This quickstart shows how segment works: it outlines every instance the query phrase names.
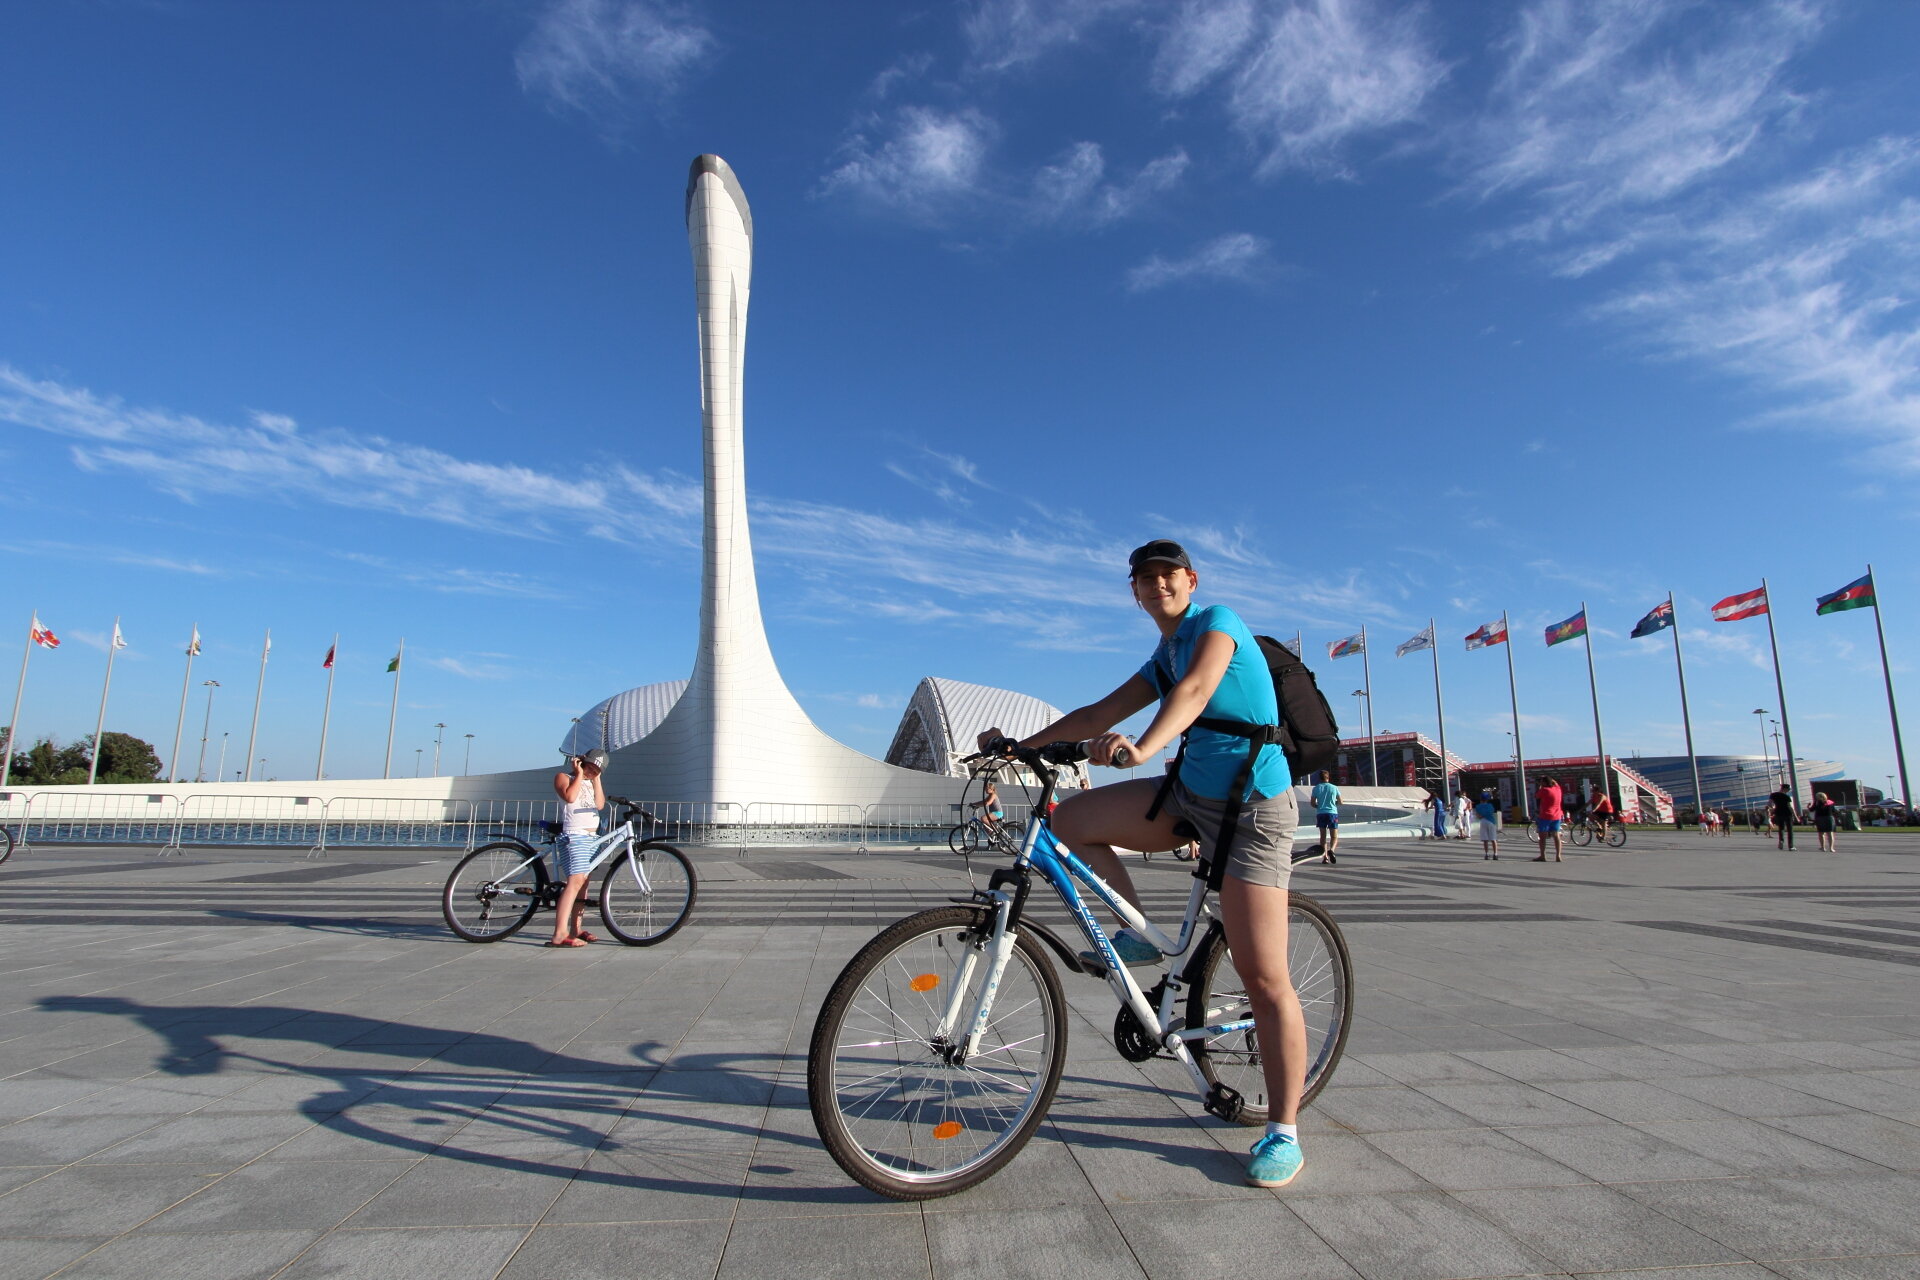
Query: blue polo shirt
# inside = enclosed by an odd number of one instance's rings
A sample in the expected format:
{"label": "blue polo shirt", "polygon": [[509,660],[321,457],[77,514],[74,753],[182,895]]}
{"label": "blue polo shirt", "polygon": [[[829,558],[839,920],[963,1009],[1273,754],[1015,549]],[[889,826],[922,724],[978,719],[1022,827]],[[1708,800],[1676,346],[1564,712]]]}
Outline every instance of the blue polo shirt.
{"label": "blue polo shirt", "polygon": [[[1271,673],[1248,626],[1228,607],[1191,605],[1175,632],[1164,640],[1138,674],[1157,689],[1161,689],[1155,662],[1164,665],[1176,682],[1187,674],[1195,645],[1209,631],[1225,632],[1234,642],[1234,652],[1224,675],[1201,715],[1206,717],[1260,724],[1277,724],[1278,714]],[[1248,754],[1248,740],[1194,726],[1190,732],[1179,779],[1194,796],[1225,800]],[[1279,795],[1293,784],[1283,751],[1275,744],[1262,746],[1244,800],[1257,800]]]}
{"label": "blue polo shirt", "polygon": [[1324,781],[1314,787],[1311,793],[1311,798],[1317,814],[1328,814],[1337,815],[1341,793],[1337,785]]}

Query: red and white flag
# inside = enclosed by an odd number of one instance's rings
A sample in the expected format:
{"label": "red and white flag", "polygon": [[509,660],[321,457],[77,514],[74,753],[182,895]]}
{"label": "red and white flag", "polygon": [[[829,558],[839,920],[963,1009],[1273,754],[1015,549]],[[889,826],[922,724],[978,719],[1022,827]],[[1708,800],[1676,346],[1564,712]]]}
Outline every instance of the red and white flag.
{"label": "red and white flag", "polygon": [[57,636],[41,624],[35,612],[30,625],[30,639],[32,643],[51,649],[57,649],[61,642]]}
{"label": "red and white flag", "polygon": [[1495,621],[1484,624],[1473,632],[1465,637],[1465,647],[1469,651],[1488,646],[1508,642],[1507,630],[1504,621]]}
{"label": "red and white flag", "polygon": [[332,669],[335,659],[335,654],[337,646],[330,646],[323,661],[323,669]]}
{"label": "red and white flag", "polygon": [[1727,597],[1712,606],[1713,617],[1718,621],[1734,621],[1769,613],[1769,608],[1765,587]]}

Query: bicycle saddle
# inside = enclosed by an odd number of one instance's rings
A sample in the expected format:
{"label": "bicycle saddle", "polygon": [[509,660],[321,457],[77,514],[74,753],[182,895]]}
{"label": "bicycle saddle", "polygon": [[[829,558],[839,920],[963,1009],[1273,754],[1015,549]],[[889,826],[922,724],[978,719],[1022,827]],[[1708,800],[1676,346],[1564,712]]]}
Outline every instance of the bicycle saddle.
{"label": "bicycle saddle", "polygon": [[557,835],[561,834],[562,826],[559,822],[551,821],[541,821],[538,825],[542,831],[549,835]]}

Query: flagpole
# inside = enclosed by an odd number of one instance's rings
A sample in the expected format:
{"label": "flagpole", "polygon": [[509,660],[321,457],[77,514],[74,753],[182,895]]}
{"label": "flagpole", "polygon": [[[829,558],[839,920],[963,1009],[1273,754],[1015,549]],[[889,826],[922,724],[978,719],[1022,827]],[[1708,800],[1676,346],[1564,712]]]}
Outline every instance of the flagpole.
{"label": "flagpole", "polygon": [[1447,753],[1444,720],[1444,708],[1438,654],[1437,631],[1434,618],[1430,617],[1429,636],[1433,665],[1441,761],[1442,800],[1450,804],[1452,797],[1449,761]]}
{"label": "flagpole", "polygon": [[1294,650],[1297,657],[1304,658],[1304,644],[1303,631],[1297,630],[1296,635]]}
{"label": "flagpole", "polygon": [[1612,791],[1611,781],[1606,764],[1600,710],[1597,695],[1597,681],[1593,659],[1591,636],[1591,625],[1586,603],[1583,599],[1581,613],[1583,624],[1582,634],[1585,641],[1596,736],[1597,760],[1600,772],[1600,782],[1603,793],[1611,799]]}
{"label": "flagpole", "polygon": [[328,657],[328,675],[316,773],[316,780],[324,780],[324,766],[330,717],[331,699],[337,663],[337,653],[338,633],[336,633]]}
{"label": "flagpole", "polygon": [[1523,820],[1531,820],[1531,797],[1528,790],[1524,760],[1524,750],[1521,738],[1521,725],[1517,703],[1517,682],[1513,657],[1513,646],[1508,615],[1503,609],[1502,626],[1510,683],[1510,696],[1514,728],[1516,765],[1519,791],[1516,798]]}
{"label": "flagpole", "polygon": [[1780,704],[1780,722],[1783,733],[1789,791],[1796,809],[1802,804],[1798,787],[1797,769],[1791,735],[1790,721],[1784,691],[1784,684],[1778,655],[1777,636],[1767,579],[1762,579],[1762,596],[1766,599],[1770,644],[1776,677],[1776,689]]}
{"label": "flagpole", "polygon": [[270,627],[265,634],[256,692],[256,701],[253,714],[243,781],[250,782],[254,761],[258,722],[264,687],[264,679],[270,648]]}
{"label": "flagpole", "polygon": [[4,759],[0,759],[0,788],[8,784],[12,757],[18,749],[20,737],[18,733],[18,720],[30,656],[34,643],[31,630],[25,645],[13,707],[8,726],[8,738]]}
{"label": "flagpole", "polygon": [[89,765],[88,786],[96,785],[101,748],[101,742],[113,668],[120,637],[118,623],[120,619],[116,616],[108,646],[108,659]]}
{"label": "flagpole", "polygon": [[389,733],[387,741],[385,763],[383,770],[383,778],[391,778],[391,761],[397,716],[398,694],[404,655],[404,636],[400,641],[393,668],[394,679],[390,712]]}
{"label": "flagpole", "polygon": [[[183,737],[184,719],[190,690],[191,672],[193,661],[193,646],[190,641],[186,656],[186,666],[176,726],[176,734],[169,762],[171,769],[171,781],[177,784],[180,780],[179,758],[180,746]],[[197,621],[194,625],[194,630],[197,635]]]}
{"label": "flagpole", "polygon": [[1361,630],[1364,686],[1366,691],[1366,726],[1369,748],[1371,786],[1381,786],[1377,764],[1377,749],[1375,744],[1374,719],[1370,677],[1370,655],[1368,649],[1366,629],[1364,625]]}
{"label": "flagpole", "polygon": [[1904,752],[1882,623],[1877,581],[1870,563],[1868,569],[1869,584],[1874,596],[1874,612],[1888,698],[1890,715],[1903,801],[1909,824],[1913,821],[1912,804],[1907,765]]}
{"label": "flagpole", "polygon": [[1683,715],[1683,723],[1694,794],[1693,798],[1697,818],[1705,809],[1694,743],[1691,731],[1689,700],[1685,678],[1677,610],[1671,591],[1669,597],[1669,614],[1672,620],[1673,639]]}

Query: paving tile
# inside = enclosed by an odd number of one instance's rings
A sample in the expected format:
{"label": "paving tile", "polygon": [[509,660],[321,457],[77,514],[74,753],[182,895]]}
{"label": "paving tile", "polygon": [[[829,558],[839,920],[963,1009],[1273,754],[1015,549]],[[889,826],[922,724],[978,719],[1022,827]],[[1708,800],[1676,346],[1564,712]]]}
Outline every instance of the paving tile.
{"label": "paving tile", "polygon": [[[1436,1051],[1424,1053],[1380,1054],[1359,1055],[1358,1061],[1386,1076],[1392,1082],[1416,1087],[1435,1084],[1507,1083],[1507,1077],[1458,1053]],[[1342,1080],[1343,1086],[1354,1086],[1358,1081]],[[1342,1063],[1341,1072],[1349,1070],[1352,1064]]]}
{"label": "paving tile", "polygon": [[433,1276],[437,1280],[494,1280],[529,1233],[525,1228],[486,1228],[464,1227],[443,1229],[331,1231],[283,1273],[285,1280],[318,1280],[322,1277]]}
{"label": "paving tile", "polygon": [[1479,1127],[1480,1122],[1440,1103],[1418,1090],[1402,1087],[1343,1090],[1330,1088],[1315,1100],[1314,1108],[1323,1115],[1356,1132],[1367,1133],[1430,1129],[1450,1129]]}
{"label": "paving tile", "polygon": [[552,1280],[555,1276],[575,1280],[630,1280],[639,1275],[651,1280],[712,1280],[728,1237],[729,1223],[718,1220],[648,1223],[641,1238],[629,1224],[545,1226],[533,1231],[500,1276],[500,1280]]}
{"label": "paving tile", "polygon": [[1895,1116],[1920,1110],[1920,1089],[1856,1071],[1835,1071],[1803,1074],[1785,1074],[1771,1078],[1778,1084],[1860,1110],[1888,1116]]}
{"label": "paving tile", "polygon": [[1479,1277],[1535,1275],[1552,1269],[1547,1260],[1451,1197],[1438,1192],[1286,1199],[1286,1203],[1315,1233],[1362,1275],[1400,1280],[1474,1280]]}
{"label": "paving tile", "polygon": [[1593,1123],[1603,1117],[1594,1112],[1535,1086],[1505,1081],[1497,1084],[1447,1084],[1422,1086],[1421,1091],[1446,1106],[1488,1126],[1557,1125]]}
{"label": "paving tile", "polygon": [[91,1157],[94,1162],[121,1163],[228,1163],[236,1167],[312,1127],[313,1121],[304,1115],[279,1112],[210,1115],[193,1115],[161,1124]]}
{"label": "paving tile", "polygon": [[1717,1075],[1666,1079],[1661,1082],[1661,1087],[1708,1104],[1730,1114],[1752,1118],[1844,1113],[1853,1109],[1844,1104],[1787,1087],[1779,1078],[1764,1078],[1735,1075]]}
{"label": "paving tile", "polygon": [[[1873,1223],[1895,1247],[1856,1252],[1920,1252],[1920,1216],[1913,1211],[1920,1202],[1920,1176],[1903,1174],[1837,1175],[1790,1180],[1777,1177],[1770,1180],[1775,1187],[1839,1213]],[[1804,1256],[1821,1251],[1803,1250],[1794,1256]]]}
{"label": "paving tile", "polygon": [[1732,1174],[1741,1171],[1629,1125],[1613,1123],[1581,1126],[1517,1128],[1503,1131],[1507,1136],[1595,1180],[1603,1183],[1706,1178]]}
{"label": "paving tile", "polygon": [[99,1245],[107,1237],[62,1236],[44,1238],[0,1237],[0,1274],[11,1280],[42,1280]]}
{"label": "paving tile", "polygon": [[1555,1095],[1605,1117],[1628,1123],[1643,1121],[1725,1119],[1728,1113],[1712,1106],[1645,1082],[1633,1081],[1598,1081],[1590,1082],[1543,1083],[1540,1087]]}
{"label": "paving tile", "polygon": [[796,1255],[809,1259],[806,1269],[809,1280],[912,1280],[916,1277],[932,1280],[926,1227],[920,1214],[906,1214],[737,1221],[726,1240],[726,1250],[715,1280],[756,1280],[786,1273]]}
{"label": "paving tile", "polygon": [[1573,1276],[1571,1280],[1777,1280],[1781,1273],[1768,1267],[1749,1262],[1726,1265],[1694,1266],[1623,1271],[1615,1270],[1580,1273]]}
{"label": "paving tile", "polygon": [[[411,1167],[407,1161],[316,1161],[303,1164],[295,1172],[282,1165],[258,1162],[235,1171],[153,1221],[154,1229],[164,1231],[244,1230],[264,1227],[325,1229],[337,1225]],[[83,1166],[90,1170],[127,1171],[168,1166]]]}
{"label": "paving tile", "polygon": [[1774,1273],[1788,1280],[1911,1280],[1920,1274],[1920,1253],[1867,1257],[1780,1260],[1769,1264]]}
{"label": "paving tile", "polygon": [[1446,1190],[1504,1187],[1524,1187],[1587,1183],[1590,1178],[1493,1129],[1370,1134],[1366,1140],[1434,1186]]}
{"label": "paving tile", "polygon": [[1282,1193],[1289,1199],[1310,1195],[1341,1195],[1434,1189],[1432,1184],[1364,1138],[1347,1133],[1309,1133],[1303,1129],[1302,1149],[1306,1160],[1301,1173]]}
{"label": "paving tile", "polygon": [[587,1152],[575,1149],[570,1159],[488,1160],[465,1162],[445,1158],[419,1162],[354,1213],[344,1224],[349,1228],[479,1225],[536,1225],[587,1159]]}
{"label": "paving tile", "polygon": [[1459,1192],[1456,1197],[1517,1239],[1568,1272],[1739,1262],[1744,1256],[1608,1187],[1590,1185]]}
{"label": "paving tile", "polygon": [[1119,1280],[1146,1276],[1112,1216],[1101,1206],[981,1211],[948,1209],[948,1201],[930,1202],[924,1219],[934,1275],[945,1277],[972,1274],[1004,1276],[1021,1280]]}
{"label": "paving tile", "polygon": [[1154,1280],[1211,1280],[1265,1271],[1250,1260],[1266,1260],[1291,1280],[1356,1280],[1359,1274],[1297,1216],[1282,1199],[1264,1193],[1255,1201],[1224,1200],[1132,1205],[1114,1219],[1136,1258]]}
{"label": "paving tile", "polygon": [[1773,1125],[1746,1119],[1729,1119],[1717,1121],[1673,1122],[1649,1122],[1632,1126],[1742,1172],[1762,1174],[1814,1174],[1870,1171],[1871,1163],[1824,1144],[1802,1138]]}
{"label": "paving tile", "polygon": [[115,1239],[61,1273],[61,1280],[128,1280],[135,1277],[190,1277],[194,1280],[267,1280],[278,1273],[320,1236],[316,1231],[242,1231],[182,1234],[140,1231]]}
{"label": "paving tile", "polygon": [[0,1166],[70,1163],[104,1151],[162,1123],[162,1117],[150,1115],[67,1116],[56,1112],[19,1121],[0,1130]]}
{"label": "paving tile", "polygon": [[1566,1051],[1540,1048],[1464,1051],[1459,1056],[1515,1081],[1537,1084],[1548,1081],[1582,1081],[1620,1078],[1607,1068],[1579,1058]]}
{"label": "paving tile", "polygon": [[1619,1184],[1616,1190],[1756,1261],[1813,1256],[1839,1256],[1907,1251],[1911,1247],[1898,1237],[1906,1232],[1890,1232],[1873,1223],[1806,1198],[1767,1180],[1754,1178]]}
{"label": "paving tile", "polygon": [[78,1165],[58,1171],[19,1188],[0,1200],[0,1217],[9,1233],[23,1235],[93,1235],[124,1232],[203,1189],[228,1170],[225,1166],[116,1166]]}
{"label": "paving tile", "polygon": [[751,1162],[746,1154],[694,1152],[681,1155],[624,1151],[591,1156],[548,1212],[543,1225],[574,1223],[642,1222],[718,1218],[731,1219]]}
{"label": "paving tile", "polygon": [[1909,1171],[1920,1170],[1920,1125],[1868,1114],[1851,1113],[1844,1115],[1827,1115],[1781,1118],[1768,1121],[1771,1126],[1888,1168]]}

